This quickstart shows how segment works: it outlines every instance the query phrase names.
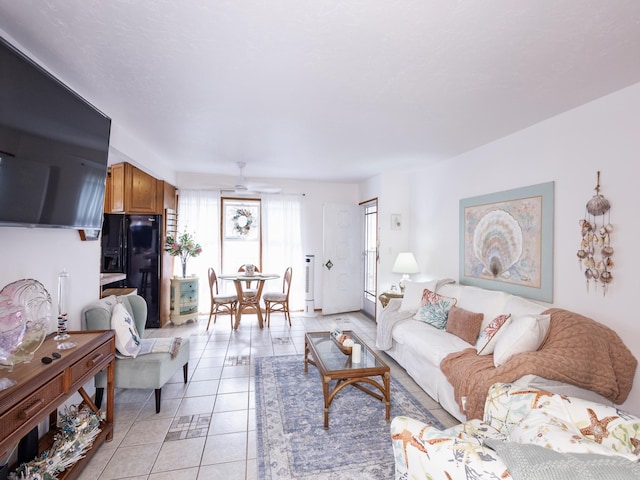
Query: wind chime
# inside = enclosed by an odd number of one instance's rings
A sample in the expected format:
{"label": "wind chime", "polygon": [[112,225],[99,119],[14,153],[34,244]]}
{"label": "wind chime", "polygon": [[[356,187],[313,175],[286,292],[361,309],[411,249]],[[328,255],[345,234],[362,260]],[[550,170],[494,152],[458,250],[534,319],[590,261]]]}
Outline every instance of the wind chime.
{"label": "wind chime", "polygon": [[579,221],[582,237],[580,247],[577,253],[581,269],[584,267],[584,275],[586,279],[587,293],[589,289],[589,284],[593,282],[596,290],[599,283],[603,286],[603,295],[606,295],[608,286],[613,278],[610,271],[614,264],[612,257],[614,251],[610,244],[610,235],[613,230],[613,226],[610,222],[610,202],[600,194],[600,170],[597,174],[596,194],[587,202],[586,207],[585,217]]}

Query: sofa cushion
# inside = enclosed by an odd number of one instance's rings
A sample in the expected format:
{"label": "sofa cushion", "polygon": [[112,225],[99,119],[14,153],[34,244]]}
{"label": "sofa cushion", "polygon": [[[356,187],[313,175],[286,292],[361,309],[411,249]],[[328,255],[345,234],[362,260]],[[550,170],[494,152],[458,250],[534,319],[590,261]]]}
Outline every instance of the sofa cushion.
{"label": "sofa cushion", "polygon": [[464,308],[470,311],[483,313],[484,316],[482,328],[484,328],[495,318],[499,315],[506,312],[512,313],[504,308],[510,295],[502,291],[489,290],[473,286],[465,286],[461,293],[456,306]]}
{"label": "sofa cushion", "polygon": [[476,344],[476,347],[478,355],[488,355],[493,353],[498,339],[505,326],[507,326],[511,319],[511,314],[503,314],[496,317],[481,331]]}
{"label": "sofa cushion", "polygon": [[458,337],[424,322],[411,319],[411,320],[400,323],[394,328],[394,339],[403,344],[409,350],[413,352],[420,352],[420,363],[438,366],[442,360],[451,353],[463,350],[467,348],[472,348],[465,341]]}
{"label": "sofa cushion", "polygon": [[437,283],[436,279],[431,281],[423,282],[405,281],[405,288],[403,294],[402,302],[399,311],[408,312],[416,312],[420,307],[422,299],[422,295],[425,288],[435,291]]}
{"label": "sofa cushion", "polygon": [[515,317],[527,314],[540,314],[549,307],[545,306],[515,295],[509,295],[505,305],[503,311],[511,313]]}
{"label": "sofa cushion", "polygon": [[424,288],[422,296],[422,300],[419,308],[414,317],[417,320],[423,321],[430,324],[439,329],[444,329],[446,325],[449,311],[451,307],[455,305],[457,300],[454,298],[441,295],[427,288]]}
{"label": "sofa cushion", "polygon": [[475,345],[479,335],[483,318],[483,313],[475,313],[454,305],[450,309],[446,326],[446,331],[459,337],[472,345]]}
{"label": "sofa cushion", "polygon": [[580,398],[557,395],[552,395],[537,407],[547,414],[558,418],[575,426],[579,431],[581,435],[594,442],[619,453],[632,455],[640,460],[640,417],[634,415],[619,409],[614,406],[606,405]]}
{"label": "sofa cushion", "polygon": [[584,435],[579,428],[568,419],[559,418],[542,409],[532,409],[522,420],[519,424],[512,429],[509,440],[522,444],[530,444],[542,446],[558,452],[569,453],[588,453],[604,455],[619,455],[633,461],[639,459],[634,455],[625,451],[616,451],[608,446],[603,445]]}
{"label": "sofa cushion", "polygon": [[519,353],[537,351],[540,346],[543,342],[549,329],[550,321],[550,315],[525,315],[516,317],[512,315],[512,320],[508,325],[502,327],[504,331],[500,335],[494,348],[494,365],[497,367],[503,364],[513,356]]}

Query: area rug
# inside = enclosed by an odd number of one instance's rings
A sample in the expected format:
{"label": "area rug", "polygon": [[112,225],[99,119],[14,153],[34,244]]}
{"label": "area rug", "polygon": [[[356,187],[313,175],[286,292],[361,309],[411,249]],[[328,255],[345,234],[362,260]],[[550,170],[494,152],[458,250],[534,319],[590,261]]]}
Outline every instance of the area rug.
{"label": "area rug", "polygon": [[[329,414],[329,430],[324,430],[323,397],[321,379],[315,367],[309,364],[309,374],[304,374],[304,357],[300,355],[289,356],[262,357],[257,359],[255,376],[257,435],[257,458],[259,478],[267,480],[302,479],[340,480],[345,479],[390,479],[394,477],[394,459],[390,436],[390,423],[386,421],[384,403],[352,387],[345,388],[338,393],[331,404]],[[442,428],[438,420],[397,381],[391,377],[391,419],[400,415],[406,415]]]}

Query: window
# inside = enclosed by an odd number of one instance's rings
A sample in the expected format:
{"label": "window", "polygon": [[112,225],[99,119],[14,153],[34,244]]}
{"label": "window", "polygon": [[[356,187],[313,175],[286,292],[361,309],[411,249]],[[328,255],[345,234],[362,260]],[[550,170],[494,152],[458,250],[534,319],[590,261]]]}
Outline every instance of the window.
{"label": "window", "polygon": [[378,237],[377,233],[378,229],[377,214],[377,200],[372,200],[362,204],[364,209],[364,283],[364,296],[363,309],[369,316],[375,316],[376,295],[377,289]]}
{"label": "window", "polygon": [[261,201],[257,199],[222,198],[221,236],[222,240],[222,272],[234,272],[242,265],[249,263],[254,264],[262,271]]}

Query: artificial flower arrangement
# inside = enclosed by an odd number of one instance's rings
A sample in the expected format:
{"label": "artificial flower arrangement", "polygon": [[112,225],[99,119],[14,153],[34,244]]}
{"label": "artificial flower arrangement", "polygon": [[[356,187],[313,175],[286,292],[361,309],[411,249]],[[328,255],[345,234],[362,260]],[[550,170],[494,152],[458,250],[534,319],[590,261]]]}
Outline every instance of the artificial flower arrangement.
{"label": "artificial flower arrangement", "polygon": [[202,253],[202,247],[196,242],[191,234],[185,231],[181,234],[176,236],[170,235],[166,236],[165,251],[171,255],[179,257],[182,265],[182,274],[183,278],[186,277],[186,265],[189,257],[196,257]]}

